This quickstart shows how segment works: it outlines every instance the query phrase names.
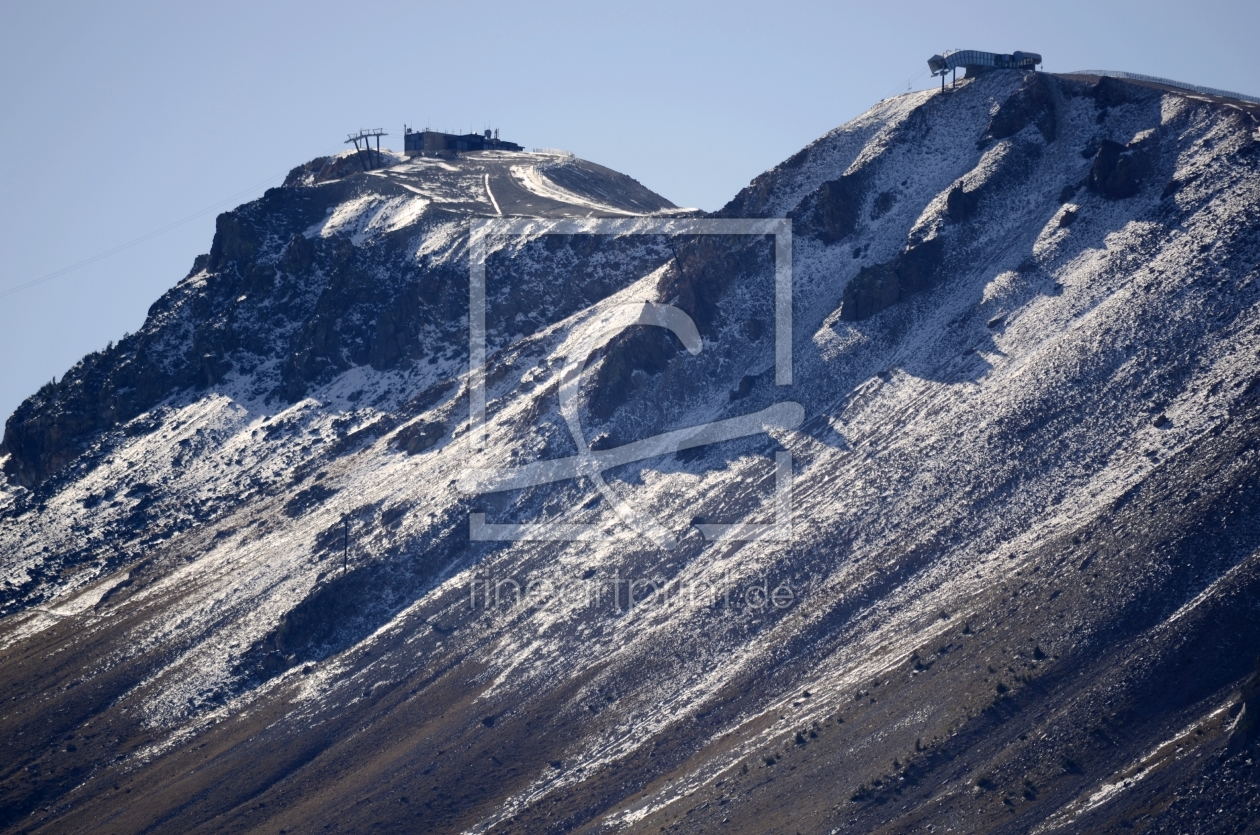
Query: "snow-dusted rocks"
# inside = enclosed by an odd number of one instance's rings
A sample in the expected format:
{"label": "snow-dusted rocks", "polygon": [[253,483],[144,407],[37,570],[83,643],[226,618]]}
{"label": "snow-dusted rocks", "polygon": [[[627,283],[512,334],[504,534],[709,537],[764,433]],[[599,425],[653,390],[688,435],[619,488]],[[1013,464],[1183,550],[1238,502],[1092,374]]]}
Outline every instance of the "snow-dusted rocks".
{"label": "snow-dusted rocks", "polygon": [[[1,730],[12,766],[0,785],[5,826],[35,830],[585,832],[1111,831],[1141,819],[1150,831],[1210,831],[1213,820],[1251,820],[1255,781],[1243,732],[1229,749],[1239,689],[1260,656],[1260,435],[1260,237],[1255,125],[1243,110],[1128,85],[995,72],[958,85],[889,99],[752,182],[719,215],[793,219],[792,385],[776,386],[773,238],[547,234],[560,218],[675,216],[672,206],[598,166],[539,155],[474,155],[320,178],[314,168],[221,220],[212,251],[155,306],[142,333],[85,362],[23,406],[8,425],[0,500],[6,618],[0,622]],[[455,488],[465,470],[578,455],[557,391],[581,329],[613,304],[648,301],[685,310],[703,341],[694,355],[663,328],[628,330],[589,359],[580,422],[599,450],[792,401],[805,410],[803,425],[622,466],[604,474],[614,495],[679,538],[671,551],[635,534],[585,478],[472,497]],[[486,267],[486,444],[469,428],[468,220],[533,217],[528,234],[490,239]],[[791,540],[711,542],[699,527],[776,519],[779,453],[791,453]],[[488,525],[567,524],[598,532],[582,541],[476,539],[473,516]]]}

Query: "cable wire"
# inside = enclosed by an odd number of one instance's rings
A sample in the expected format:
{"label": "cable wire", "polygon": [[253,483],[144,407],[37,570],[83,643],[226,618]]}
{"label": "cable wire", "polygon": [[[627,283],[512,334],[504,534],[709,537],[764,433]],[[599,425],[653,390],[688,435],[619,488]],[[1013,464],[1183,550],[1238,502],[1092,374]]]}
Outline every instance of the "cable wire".
{"label": "cable wire", "polygon": [[[268,178],[219,201],[193,214],[125,243],[40,277],[12,287],[0,290],[1,299],[68,273],[145,242],[153,238],[193,221],[262,187],[286,176],[288,172]],[[328,152],[341,148],[338,144],[319,156],[326,156]]]}
{"label": "cable wire", "polygon": [[905,90],[899,86],[897,90],[885,96],[881,100],[893,97],[909,90],[916,81],[930,70],[926,67],[906,80],[904,84]]}

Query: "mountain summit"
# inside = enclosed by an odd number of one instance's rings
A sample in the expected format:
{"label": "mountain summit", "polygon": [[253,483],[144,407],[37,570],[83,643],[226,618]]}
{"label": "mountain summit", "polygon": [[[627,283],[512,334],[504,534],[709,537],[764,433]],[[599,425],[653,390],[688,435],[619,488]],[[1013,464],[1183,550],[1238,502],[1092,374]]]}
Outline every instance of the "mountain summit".
{"label": "mountain summit", "polygon": [[[144,327],[30,397],[5,424],[0,501],[4,770],[0,822],[9,831],[853,832],[1218,831],[1254,825],[1260,570],[1260,132],[1249,106],[1129,82],[1006,70],[886,100],[764,173],[712,217],[678,209],[624,175],[568,156],[490,151],[448,159],[394,157],[366,172],[345,157],[308,162],[261,199],[220,216],[211,252],[151,308]],[[543,473],[552,475],[496,492],[462,491],[472,472]],[[702,434],[753,420],[761,431],[706,444]],[[649,518],[677,542],[667,549],[626,522]],[[682,438],[673,453],[633,459],[655,437]],[[796,403],[804,420],[769,420]]]}

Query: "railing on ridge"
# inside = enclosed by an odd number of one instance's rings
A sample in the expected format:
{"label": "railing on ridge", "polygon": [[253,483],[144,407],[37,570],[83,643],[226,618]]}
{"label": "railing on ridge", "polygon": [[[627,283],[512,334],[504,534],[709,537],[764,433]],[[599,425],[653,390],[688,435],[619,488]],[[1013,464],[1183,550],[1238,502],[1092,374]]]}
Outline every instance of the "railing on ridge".
{"label": "railing on ridge", "polygon": [[1193,92],[1235,99],[1251,103],[1260,104],[1260,98],[1224,90],[1185,83],[1163,78],[1121,71],[1099,70],[1082,70],[1065,74],[1072,75],[1082,75],[1101,76],[1150,82],[1164,85]]}

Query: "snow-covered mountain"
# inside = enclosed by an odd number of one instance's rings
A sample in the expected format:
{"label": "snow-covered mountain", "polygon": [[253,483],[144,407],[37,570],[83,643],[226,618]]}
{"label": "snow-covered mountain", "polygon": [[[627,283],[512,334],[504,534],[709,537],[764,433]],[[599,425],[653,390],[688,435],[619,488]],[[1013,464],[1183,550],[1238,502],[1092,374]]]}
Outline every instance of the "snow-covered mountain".
{"label": "snow-covered mountain", "polygon": [[[283,187],[220,217],[212,250],[153,307],[141,331],[84,360],[23,404],[5,426],[0,503],[4,768],[0,822],[8,831],[865,832],[1240,831],[1257,819],[1254,769],[1260,569],[1260,132],[1253,108],[1123,82],[1007,71],[884,101],[760,177],[711,219],[677,208],[624,175],[563,155],[486,152],[448,159],[390,157],[368,172],[347,156],[297,167]],[[633,459],[654,436],[795,412],[750,434]],[[571,476],[598,459],[607,470],[479,493],[470,472],[560,460]],[[785,251],[771,221],[751,233],[699,234],[695,221],[790,219],[790,329],[776,291]],[[478,263],[484,264],[486,370],[469,375],[476,354]],[[722,540],[719,527],[788,522],[791,534]],[[603,324],[627,313],[646,324],[614,333]],[[654,327],[677,310],[696,331]],[[485,426],[471,418],[484,392]]]}

